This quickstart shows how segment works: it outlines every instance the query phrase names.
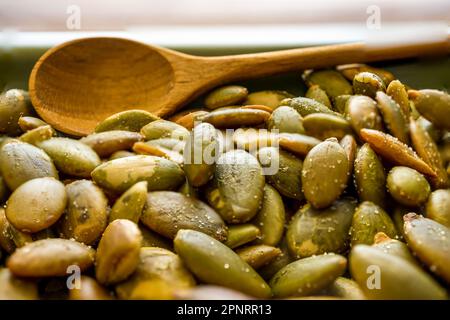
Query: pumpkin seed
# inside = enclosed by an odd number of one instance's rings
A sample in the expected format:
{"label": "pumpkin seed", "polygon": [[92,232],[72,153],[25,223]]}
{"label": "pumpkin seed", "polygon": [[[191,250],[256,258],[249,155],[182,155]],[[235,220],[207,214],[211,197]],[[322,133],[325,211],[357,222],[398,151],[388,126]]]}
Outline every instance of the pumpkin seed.
{"label": "pumpkin seed", "polygon": [[119,199],[117,199],[112,208],[109,217],[109,223],[117,219],[127,219],[132,221],[138,223],[139,220],[146,202],[147,194],[147,181],[142,181],[136,183],[121,195]]}
{"label": "pumpkin seed", "polygon": [[335,279],[343,274],[346,268],[347,261],[343,256],[331,254],[326,255],[322,255],[301,259],[293,262],[289,264],[276,273],[270,281],[271,288],[275,297],[307,296],[319,292],[329,286]]}
{"label": "pumpkin seed", "polygon": [[450,229],[430,219],[425,218],[414,213],[410,213],[404,216],[405,225],[404,223],[405,238],[408,245],[417,257],[428,266],[431,271],[442,278],[448,283],[450,283],[450,271],[448,267],[450,264]]}
{"label": "pumpkin seed", "polygon": [[63,237],[70,239],[74,239],[85,244],[90,245],[96,242],[100,237],[107,225],[107,200],[102,190],[89,180],[78,180],[66,185],[66,190],[68,198],[68,205],[65,214],[60,221],[59,229]]}
{"label": "pumpkin seed", "polygon": [[6,133],[10,135],[17,135],[21,133],[21,129],[17,121],[23,116],[28,116],[32,115],[34,111],[29,98],[28,92],[22,90],[16,89],[11,89],[1,94],[0,95],[0,133]]}
{"label": "pumpkin seed", "polygon": [[2,145],[0,152],[0,169],[4,180],[9,189],[14,190],[27,181],[35,178],[46,177],[51,177],[58,178],[58,173],[50,157],[42,150],[28,143],[20,142],[17,140],[12,140]]}
{"label": "pumpkin seed", "polygon": [[378,91],[384,92],[386,90],[386,86],[381,78],[375,74],[370,72],[362,72],[355,75],[353,79],[353,90],[355,94],[368,96],[374,98]]}
{"label": "pumpkin seed", "polygon": [[122,130],[113,130],[97,133],[91,134],[79,140],[89,146],[101,157],[107,157],[111,155],[117,151],[130,149],[135,142],[142,140],[142,137],[139,133]]}
{"label": "pumpkin seed", "polygon": [[168,238],[174,238],[178,230],[183,229],[191,229],[203,232],[215,238],[220,241],[225,241],[227,238],[227,229],[221,217],[210,207],[201,201],[181,194],[176,192],[166,191],[159,191],[155,192],[150,192],[147,197],[146,205],[141,217],[141,222],[154,231]]}
{"label": "pumpkin seed", "polygon": [[176,251],[181,257],[191,271],[204,283],[218,285],[237,290],[254,297],[261,298],[268,298],[272,295],[270,288],[264,280],[244,261],[234,252],[224,244],[205,234],[194,230],[180,230],[175,238],[174,242]]}
{"label": "pumpkin seed", "polygon": [[11,195],[7,203],[6,212],[6,216],[13,226],[22,231],[29,232],[37,232],[46,229],[55,223],[62,215],[66,206],[67,200],[66,192],[63,184],[59,181],[50,177],[43,177],[30,180],[18,187]]}
{"label": "pumpkin seed", "polygon": [[377,130],[367,129],[362,129],[360,132],[361,137],[365,142],[369,143],[371,147],[376,153],[392,163],[402,166],[407,166],[429,176],[435,177],[436,173],[410,148],[396,138],[392,136]]}
{"label": "pumpkin seed", "polygon": [[351,245],[353,247],[359,244],[366,244],[371,245],[374,241],[374,236],[379,232],[383,232],[390,237],[393,238],[397,237],[397,232],[393,222],[388,214],[380,207],[373,203],[368,201],[364,201],[355,210],[350,231],[351,235]]}
{"label": "pumpkin seed", "polygon": [[354,181],[358,195],[361,201],[370,201],[379,206],[384,207],[386,199],[386,176],[383,165],[377,155],[372,149],[369,144],[365,143],[359,150],[355,160]]}
{"label": "pumpkin seed", "polygon": [[148,191],[161,190],[168,190],[175,189],[184,182],[185,178],[182,169],[173,161],[158,157],[142,155],[138,155],[112,160],[104,163],[96,168],[92,173],[93,180],[101,187],[118,193],[123,192],[139,181],[148,181]]}
{"label": "pumpkin seed", "polygon": [[356,205],[354,200],[349,199],[335,201],[329,208],[319,210],[314,208],[307,204],[304,206],[295,214],[290,223],[286,234],[289,248],[292,255],[298,258],[305,258],[314,255],[319,255],[325,253],[342,253],[347,249],[349,241],[349,232]]}
{"label": "pumpkin seed", "polygon": [[[376,248],[361,244],[354,247],[351,252],[349,260],[350,269],[352,276],[358,283],[368,298],[375,299],[387,299],[404,300],[411,299],[415,300],[420,299],[446,299],[447,295],[444,289],[430,276],[420,268],[404,259],[384,252]],[[379,282],[375,282],[373,275],[376,271],[379,276]]]}
{"label": "pumpkin seed", "polygon": [[411,90],[408,92],[409,98],[413,101],[416,108],[419,113],[438,127],[443,129],[450,130],[450,117],[447,116],[450,114],[450,96],[448,93],[441,91],[429,89],[419,90],[420,91]]}
{"label": "pumpkin seed", "polygon": [[125,219],[117,219],[110,223],[104,232],[100,240],[97,250],[96,256],[95,271],[97,280],[103,284],[114,284],[126,279],[130,275],[134,272],[139,262],[139,256],[142,240],[142,236],[139,229],[135,223]]}
{"label": "pumpkin seed", "polygon": [[226,86],[217,88],[207,95],[205,99],[205,106],[211,109],[215,109],[219,107],[227,106],[236,104],[241,102],[247,98],[248,92],[247,88],[240,86],[234,85]]}
{"label": "pumpkin seed", "polygon": [[428,183],[424,176],[415,170],[408,167],[397,166],[391,169],[387,177],[387,187],[389,192],[394,199],[401,204],[412,207],[421,205],[426,202],[431,191]]}
{"label": "pumpkin seed", "polygon": [[312,206],[316,208],[323,208],[327,207],[338,198],[346,187],[349,173],[348,159],[344,150],[335,138],[331,138],[314,147],[307,155],[303,164],[302,173],[302,184],[305,197]]}
{"label": "pumpkin seed", "polygon": [[450,228],[450,189],[440,189],[432,192],[430,195],[426,204],[426,214],[427,218],[431,219],[449,228]]}
{"label": "pumpkin seed", "polygon": [[47,277],[66,276],[68,267],[75,265],[79,267],[82,272],[94,264],[95,250],[80,243],[72,240],[58,239],[43,239],[28,244],[23,247],[18,249],[12,254],[7,262],[7,266],[14,275],[21,277]]}
{"label": "pumpkin seed", "polygon": [[146,111],[142,110],[128,110],[111,115],[99,123],[96,127],[94,131],[98,133],[99,132],[109,131],[114,130],[123,130],[130,131],[139,132],[141,128],[151,122],[159,119],[158,117]]}
{"label": "pumpkin seed", "polygon": [[55,137],[39,142],[38,147],[44,150],[52,159],[56,167],[62,172],[74,176],[84,178],[89,178],[91,173],[96,167],[100,165],[100,160],[96,152],[89,146],[77,140],[66,138]]}
{"label": "pumpkin seed", "polygon": [[278,130],[278,132],[297,133],[301,134],[304,133],[304,130],[302,122],[302,118],[298,112],[294,109],[290,107],[286,106],[280,106],[273,111],[270,117],[267,122],[267,128],[270,130]]}

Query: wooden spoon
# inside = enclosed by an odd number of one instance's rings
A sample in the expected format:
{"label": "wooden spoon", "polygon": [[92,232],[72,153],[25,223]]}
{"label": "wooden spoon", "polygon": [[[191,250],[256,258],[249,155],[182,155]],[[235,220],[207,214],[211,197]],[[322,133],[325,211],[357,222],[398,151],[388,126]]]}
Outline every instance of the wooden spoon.
{"label": "wooden spoon", "polygon": [[31,100],[39,115],[56,129],[72,135],[85,135],[91,133],[98,122],[115,113],[131,109],[143,109],[160,116],[168,115],[208,90],[225,83],[303,69],[328,67],[339,64],[358,62],[366,62],[409,57],[439,52],[444,53],[448,52],[447,43],[430,43],[426,44],[384,48],[366,48],[363,43],[355,43],[241,55],[214,57],[202,57],[189,55],[167,49],[119,38],[85,38],[64,43],[47,51],[34,66],[29,81],[29,88]]}

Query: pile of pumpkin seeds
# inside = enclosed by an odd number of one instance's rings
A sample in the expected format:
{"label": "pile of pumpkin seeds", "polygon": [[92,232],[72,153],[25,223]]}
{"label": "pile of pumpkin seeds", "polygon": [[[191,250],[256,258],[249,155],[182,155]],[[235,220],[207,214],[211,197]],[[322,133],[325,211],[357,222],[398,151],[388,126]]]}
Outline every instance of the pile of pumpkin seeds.
{"label": "pile of pumpkin seeds", "polygon": [[304,97],[296,97],[285,91],[250,92],[245,87],[234,85],[217,88],[204,98],[204,107],[185,109],[166,119],[161,119],[143,110],[128,110],[111,116],[98,124],[93,133],[81,139],[65,136],[37,117],[25,91],[14,89],[4,92],[0,97],[0,228],[0,299],[253,299],[257,298],[348,299],[447,299],[450,286],[450,95],[440,90],[409,88],[388,71],[364,65],[344,65],[333,69],[305,71],[302,76],[308,88]]}

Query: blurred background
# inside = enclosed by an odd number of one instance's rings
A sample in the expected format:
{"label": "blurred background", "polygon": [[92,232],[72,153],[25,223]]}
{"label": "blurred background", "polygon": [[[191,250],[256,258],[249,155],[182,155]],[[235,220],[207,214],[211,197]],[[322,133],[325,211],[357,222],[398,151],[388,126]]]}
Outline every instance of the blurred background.
{"label": "blurred background", "polygon": [[89,36],[121,36],[194,54],[207,55],[231,54],[357,41],[380,41],[393,43],[429,40],[438,37],[447,37],[450,14],[450,0],[444,0],[300,0],[128,0],[124,1],[94,0],[0,0],[0,81],[5,82],[8,76],[8,85],[25,86],[24,74],[28,72],[38,57],[50,47],[71,39]]}

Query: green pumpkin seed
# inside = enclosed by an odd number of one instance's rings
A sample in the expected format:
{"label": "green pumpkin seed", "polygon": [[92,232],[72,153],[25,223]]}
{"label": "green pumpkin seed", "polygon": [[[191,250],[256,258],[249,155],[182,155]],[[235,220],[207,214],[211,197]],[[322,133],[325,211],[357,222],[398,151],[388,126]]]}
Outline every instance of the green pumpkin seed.
{"label": "green pumpkin seed", "polygon": [[57,137],[42,141],[38,145],[38,147],[44,150],[54,162],[56,167],[62,172],[77,177],[88,178],[93,170],[100,165],[100,159],[93,149],[80,141],[68,138],[61,138]]}
{"label": "green pumpkin seed", "polygon": [[216,129],[211,124],[203,123],[194,127],[185,146],[184,155],[184,166],[183,168],[187,179],[190,185],[197,187],[204,185],[214,176],[216,155],[218,154],[218,139]]}
{"label": "green pumpkin seed", "polygon": [[349,168],[348,173],[349,171],[349,176],[352,175],[353,171],[354,163],[357,152],[357,144],[355,138],[351,135],[345,135],[340,141],[339,143],[344,150],[347,156],[348,160]]}
{"label": "green pumpkin seed", "polygon": [[[145,289],[154,288],[161,288],[158,284],[166,284],[162,288],[166,290],[166,286],[170,286],[170,291],[181,288],[189,288],[195,285],[195,281],[193,277],[185,267],[179,256],[167,250],[161,248],[145,247],[140,249],[139,263],[134,273],[125,281],[117,285],[115,289],[117,295],[119,299],[140,299],[142,294],[146,298],[161,298],[162,294],[164,298],[168,298],[166,294],[156,291],[149,291],[146,295],[142,293]],[[168,296],[171,297],[172,293],[171,291]]]}
{"label": "green pumpkin seed", "polygon": [[17,278],[6,268],[0,268],[0,300],[38,300],[38,288],[36,283],[32,281]]}
{"label": "green pumpkin seed", "polygon": [[124,219],[117,219],[110,223],[104,232],[101,238],[98,246],[96,255],[95,272],[97,280],[103,284],[112,284],[117,283],[125,279],[134,272],[139,262],[139,256],[142,240],[142,236],[139,229],[135,223]]}
{"label": "green pumpkin seed", "polygon": [[88,276],[82,275],[80,278],[80,284],[79,288],[76,287],[70,290],[69,295],[69,300],[108,300],[112,299],[111,294],[94,279]]}
{"label": "green pumpkin seed", "polygon": [[405,222],[404,226],[405,236],[408,245],[417,257],[428,266],[431,271],[443,279],[448,283],[450,283],[450,271],[449,267],[450,263],[450,229],[430,219],[425,218],[414,213],[409,213],[404,218]]}
{"label": "green pumpkin seed", "polygon": [[227,229],[221,217],[211,208],[201,201],[194,198],[191,198],[176,192],[166,191],[160,191],[156,192],[150,192],[147,197],[146,205],[141,217],[141,222],[154,231],[168,238],[174,238],[178,230],[183,229],[191,229],[206,233],[220,241],[225,241],[227,238]]}
{"label": "green pumpkin seed", "polygon": [[364,201],[355,210],[350,231],[351,235],[351,243],[352,247],[359,244],[366,244],[371,245],[374,241],[374,236],[379,232],[383,232],[391,238],[397,238],[397,232],[393,222],[388,214],[380,207],[373,203],[368,201]]}
{"label": "green pumpkin seed", "polygon": [[342,253],[348,248],[349,232],[356,203],[349,199],[335,201],[329,208],[320,210],[315,209],[308,204],[303,207],[295,214],[290,223],[286,235],[290,251],[292,255],[298,258],[304,258],[325,253]]}
{"label": "green pumpkin seed", "polygon": [[336,116],[328,114],[315,113],[306,116],[303,120],[303,126],[306,134],[322,140],[333,137],[339,139],[343,138],[346,134],[350,134],[352,131],[349,122],[341,117]]}
{"label": "green pumpkin seed", "polygon": [[7,266],[14,275],[21,277],[46,277],[67,276],[68,267],[75,265],[79,267],[82,272],[94,264],[95,250],[87,246],[73,240],[57,239],[43,239],[28,244],[23,247],[18,249],[12,254],[7,262]]}
{"label": "green pumpkin seed", "polygon": [[266,90],[250,93],[244,103],[244,105],[263,105],[269,107],[274,110],[281,105],[281,101],[285,99],[291,98],[295,97],[293,95],[285,91],[277,90]]}
{"label": "green pumpkin seed", "polygon": [[268,298],[272,295],[270,288],[264,280],[245,262],[234,252],[224,244],[205,234],[194,230],[180,230],[175,238],[174,242],[176,251],[181,257],[189,269],[204,283],[218,285],[237,290],[249,295],[259,298]]}
{"label": "green pumpkin seed", "polygon": [[46,177],[30,180],[18,187],[11,195],[7,203],[6,212],[6,216],[13,226],[22,231],[29,232],[36,232],[47,228],[55,223],[61,216],[66,206],[67,200],[66,192],[62,183],[54,178]]}
{"label": "green pumpkin seed", "polygon": [[408,119],[410,114],[410,105],[407,92],[404,85],[398,80],[394,80],[389,83],[389,84],[386,90],[386,93],[400,106],[401,110],[405,116],[406,119]]}
{"label": "green pumpkin seed", "polygon": [[399,166],[392,168],[387,177],[387,187],[389,192],[394,199],[401,204],[412,207],[421,205],[426,202],[431,191],[428,183],[424,176],[415,170],[408,167]]}
{"label": "green pumpkin seed", "polygon": [[216,110],[204,115],[197,118],[198,121],[205,122],[212,124],[215,128],[232,128],[250,126],[256,126],[264,123],[267,121],[271,114],[265,111],[255,109],[237,108],[228,108],[224,109],[220,109]]}
{"label": "green pumpkin seed", "polygon": [[347,94],[352,94],[353,92],[351,84],[342,76],[342,74],[334,70],[327,69],[324,70],[309,72],[308,71],[304,73],[303,78],[308,86],[314,85],[318,85],[326,92],[328,96],[332,99],[340,95]]}
{"label": "green pumpkin seed", "polygon": [[317,293],[329,286],[335,279],[343,274],[346,268],[347,261],[343,256],[331,254],[326,255],[321,255],[298,260],[289,264],[276,273],[270,281],[270,285],[274,296],[279,298],[297,296],[306,296]]}
{"label": "green pumpkin seed", "polygon": [[376,153],[392,163],[402,166],[407,166],[416,170],[422,173],[433,177],[436,176],[435,172],[420,158],[417,155],[413,150],[393,136],[389,135],[377,130],[363,129],[360,132],[361,137],[365,142],[369,143],[371,147]]}
{"label": "green pumpkin seed", "polygon": [[446,188],[449,182],[448,177],[441,158],[436,144],[426,131],[415,121],[412,118],[410,121],[410,128],[411,138],[414,148],[417,153],[431,168],[436,174],[436,177],[431,179],[432,184],[437,188]]}
{"label": "green pumpkin seed", "polygon": [[66,190],[68,198],[68,206],[65,214],[61,219],[59,227],[63,237],[70,239],[74,239],[85,244],[90,245],[96,242],[100,237],[107,225],[107,200],[102,190],[95,185],[91,180],[78,180],[66,185]]}
{"label": "green pumpkin seed", "polygon": [[314,85],[310,86],[305,95],[306,98],[309,98],[321,103],[331,109],[332,109],[332,106],[329,98],[326,92],[318,85]]}
{"label": "green pumpkin seed", "polygon": [[358,283],[368,298],[375,299],[413,300],[422,299],[447,299],[447,294],[431,276],[415,265],[402,258],[384,252],[376,248],[365,245],[357,245],[352,249],[349,260],[350,269],[352,276]]}
{"label": "green pumpkin seed", "polygon": [[313,148],[321,142],[319,139],[305,135],[301,134],[289,133],[280,133],[279,136],[279,140],[278,142],[280,147],[297,155],[303,157],[307,155]]}
{"label": "green pumpkin seed", "polygon": [[310,114],[317,113],[322,113],[335,115],[340,116],[340,115],[321,103],[315,100],[303,97],[298,97],[289,100],[287,105],[291,107],[297,111],[302,117],[304,117]]}
{"label": "green pumpkin seed", "polygon": [[408,144],[409,142],[409,135],[407,123],[399,105],[391,98],[385,93],[380,91],[376,93],[376,97],[377,105],[380,110],[383,117],[384,122],[391,133],[403,143]]}
{"label": "green pumpkin seed", "polygon": [[386,85],[390,84],[390,82],[394,80],[395,76],[390,72],[386,70],[377,68],[363,64],[349,64],[345,65],[341,65],[337,67],[337,70],[343,74],[345,78],[349,80],[349,81],[353,81],[354,77],[358,74],[362,72],[370,72],[376,75],[381,78]]}
{"label": "green pumpkin seed", "polygon": [[185,180],[184,174],[181,168],[173,161],[158,157],[152,156],[139,155],[111,160],[97,167],[92,173],[93,180],[101,187],[118,193],[123,192],[139,181],[148,181],[148,191],[161,190],[170,190],[175,189],[182,184]]}
{"label": "green pumpkin seed", "polygon": [[205,99],[205,106],[211,109],[215,109],[220,107],[233,105],[241,102],[247,98],[248,92],[247,88],[241,86],[234,85],[219,87],[207,95]]}
{"label": "green pumpkin seed", "polygon": [[109,131],[91,134],[79,140],[85,144],[92,148],[100,157],[107,157],[117,151],[130,149],[135,142],[142,140],[142,137],[139,133],[122,130],[113,130]]}
{"label": "green pumpkin seed", "polygon": [[112,208],[109,217],[109,223],[117,219],[127,219],[132,221],[138,223],[142,213],[147,197],[147,181],[142,181],[136,183],[121,195],[119,199],[117,199]]}
{"label": "green pumpkin seed", "polygon": [[255,245],[246,247],[236,250],[236,252],[242,260],[249,264],[252,268],[257,269],[261,268],[262,266],[266,265],[282,253],[280,249],[271,246],[265,245]]}
{"label": "green pumpkin seed", "polygon": [[35,145],[42,141],[50,139],[55,133],[55,132],[51,126],[47,125],[43,126],[40,126],[34,129],[32,129],[23,134],[19,137],[19,140],[28,143]]}
{"label": "green pumpkin seed", "polygon": [[326,293],[343,299],[352,300],[365,300],[366,298],[363,291],[358,284],[353,280],[343,277],[339,277],[326,289]]}
{"label": "green pumpkin seed", "polygon": [[346,187],[349,174],[348,158],[344,150],[335,138],[331,138],[314,147],[307,155],[303,164],[302,173],[302,184],[305,197],[309,203],[316,208],[324,208],[328,206],[338,198]]}
{"label": "green pumpkin seed", "polygon": [[302,118],[298,112],[294,109],[290,107],[286,106],[280,106],[273,111],[270,117],[267,122],[267,128],[270,130],[278,130],[278,132],[297,133],[301,134],[304,133],[304,130],[302,122]]}
{"label": "green pumpkin seed", "polygon": [[353,90],[355,94],[368,96],[374,99],[376,94],[379,90],[383,92],[386,90],[386,86],[381,78],[375,74],[370,72],[362,72],[355,75],[353,79]]}
{"label": "green pumpkin seed", "polygon": [[441,190],[436,190],[431,193],[426,204],[426,214],[427,218],[431,219],[449,228],[450,228],[450,189],[439,189]]}
{"label": "green pumpkin seed", "polygon": [[386,198],[386,191],[385,187],[386,183],[386,176],[382,162],[380,160],[369,144],[365,143],[359,150],[355,159],[354,180],[360,201],[370,201],[379,206],[384,207]]}
{"label": "green pumpkin seed", "polygon": [[417,264],[417,260],[413,256],[405,243],[395,239],[391,238],[384,233],[380,232],[376,234],[375,233],[373,247],[378,249],[384,252],[404,259],[410,262],[410,263]]}
{"label": "green pumpkin seed", "polygon": [[425,90],[413,91],[408,91],[409,97],[413,102],[416,108],[419,113],[438,127],[443,129],[450,130],[450,117],[448,116],[450,113],[450,96],[448,93],[441,91],[429,89],[423,89]]}
{"label": "green pumpkin seed", "polygon": [[241,224],[237,225],[233,225],[228,228],[228,238],[224,244],[233,249],[253,241],[260,237],[261,233],[259,228],[252,224]]}
{"label": "green pumpkin seed", "polygon": [[4,143],[0,150],[0,168],[4,180],[9,189],[14,190],[27,181],[35,178],[44,177],[51,177],[58,178],[58,173],[50,157],[42,150],[30,144],[14,140]]}
{"label": "green pumpkin seed", "polygon": [[217,181],[218,194],[224,205],[222,208],[215,207],[224,220],[229,223],[243,223],[248,221],[255,216],[259,208],[263,198],[263,190],[265,182],[261,166],[256,158],[250,154],[242,150],[232,150],[221,155],[219,158],[215,168],[215,178]]}
{"label": "green pumpkin seed", "polygon": [[99,132],[114,130],[121,130],[139,132],[141,128],[151,122],[159,119],[158,117],[146,111],[142,110],[128,110],[111,115],[99,123],[96,127],[94,131],[98,133]]}
{"label": "green pumpkin seed", "polygon": [[23,132],[26,132],[30,130],[35,129],[41,126],[44,126],[49,125],[46,122],[38,118],[30,116],[21,116],[18,120],[18,124],[20,128]]}
{"label": "green pumpkin seed", "polygon": [[268,174],[266,177],[267,182],[269,183],[283,195],[290,198],[301,200],[303,199],[301,179],[301,174],[303,163],[300,159],[285,151],[272,147],[268,147],[258,150],[258,158],[263,168],[274,168],[275,166],[279,169],[273,174]]}
{"label": "green pumpkin seed", "polygon": [[169,121],[160,119],[162,120],[156,120],[148,124],[139,131],[146,140],[151,140],[165,138],[171,138],[179,140],[185,140],[189,135],[189,131],[184,127],[176,123]]}
{"label": "green pumpkin seed", "polygon": [[346,105],[347,112],[349,119],[351,125],[356,134],[360,135],[361,129],[365,128],[378,130],[382,131],[383,129],[382,119],[378,111],[375,101],[369,97],[365,96],[352,96],[348,101]]}
{"label": "green pumpkin seed", "polygon": [[282,198],[276,190],[270,186],[266,184],[264,188],[264,196],[261,209],[260,210],[252,221],[252,224],[256,226],[260,230],[260,234],[254,243],[269,245],[270,246],[274,246],[278,244],[283,236],[285,220],[286,220],[285,214],[285,210]]}
{"label": "green pumpkin seed", "polygon": [[23,116],[28,116],[33,114],[33,108],[30,101],[29,97],[28,92],[22,90],[16,89],[12,89],[0,94],[0,133],[6,133],[10,135],[17,135],[21,133],[21,129],[17,121]]}

